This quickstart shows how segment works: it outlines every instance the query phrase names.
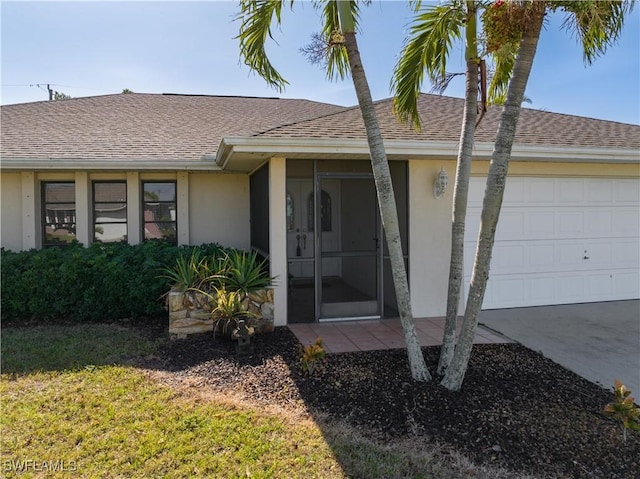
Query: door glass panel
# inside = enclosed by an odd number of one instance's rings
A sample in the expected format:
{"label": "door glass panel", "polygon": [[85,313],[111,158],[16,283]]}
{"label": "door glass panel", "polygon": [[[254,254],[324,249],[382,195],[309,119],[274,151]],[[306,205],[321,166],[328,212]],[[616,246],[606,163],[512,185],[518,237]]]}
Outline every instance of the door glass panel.
{"label": "door glass panel", "polygon": [[288,231],[293,231],[295,223],[294,216],[294,201],[293,197],[290,192],[287,192],[286,203],[287,226]]}
{"label": "door glass panel", "polygon": [[[321,209],[320,214],[321,228],[323,232],[328,232],[332,231],[332,204],[331,195],[325,190],[321,190]],[[314,231],[314,224],[315,220],[314,209],[314,196],[313,192],[309,194],[307,201],[308,209],[307,219],[308,225],[308,231]]]}

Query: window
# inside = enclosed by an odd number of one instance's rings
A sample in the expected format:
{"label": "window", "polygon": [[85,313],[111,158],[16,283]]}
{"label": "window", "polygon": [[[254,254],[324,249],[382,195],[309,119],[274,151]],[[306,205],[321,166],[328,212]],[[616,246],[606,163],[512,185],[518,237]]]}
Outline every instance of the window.
{"label": "window", "polygon": [[143,223],[145,240],[156,239],[164,239],[173,244],[177,244],[177,220],[176,197],[176,181],[168,182],[152,181],[154,182],[143,182],[143,212],[144,218]]}
{"label": "window", "polygon": [[127,238],[127,199],[126,182],[119,181],[117,182],[93,182],[93,199],[94,241],[99,242],[126,242]]}
{"label": "window", "polygon": [[291,194],[287,191],[286,198],[286,207],[287,225],[287,229],[292,232],[295,226],[294,210],[295,206],[294,204],[294,200]]}
{"label": "window", "polygon": [[72,182],[42,182],[42,203],[43,247],[60,245],[64,245],[69,243],[76,239],[76,216],[75,193],[75,184]]}
{"label": "window", "polygon": [[[321,192],[321,231],[326,232],[332,232],[332,224],[331,197],[327,191],[323,190]],[[309,194],[307,201],[307,227],[308,231],[314,231],[314,219],[315,215],[314,206],[314,195],[313,192]]]}

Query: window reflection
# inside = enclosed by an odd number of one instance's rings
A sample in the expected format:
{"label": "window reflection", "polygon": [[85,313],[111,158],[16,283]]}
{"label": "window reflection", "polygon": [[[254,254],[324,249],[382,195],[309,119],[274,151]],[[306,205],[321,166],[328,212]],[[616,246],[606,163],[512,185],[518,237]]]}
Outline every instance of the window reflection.
{"label": "window reflection", "polygon": [[76,239],[76,217],[75,194],[75,184],[72,182],[44,182],[42,186],[43,210],[43,247],[66,244]]}
{"label": "window reflection", "polygon": [[177,218],[176,195],[176,182],[143,182],[144,233],[145,240],[154,239],[164,239],[175,245],[177,242]]}

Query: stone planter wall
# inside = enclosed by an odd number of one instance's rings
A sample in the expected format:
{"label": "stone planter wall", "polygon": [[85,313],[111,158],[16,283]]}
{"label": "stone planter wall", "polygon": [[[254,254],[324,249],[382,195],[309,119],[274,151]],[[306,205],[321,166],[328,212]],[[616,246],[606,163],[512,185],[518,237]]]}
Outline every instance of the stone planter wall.
{"label": "stone planter wall", "polygon": [[[203,294],[193,291],[179,291],[171,290],[168,295],[169,319],[169,332],[172,338],[186,338],[188,335],[213,331],[214,321],[211,314],[210,298]],[[243,306],[253,315],[246,321],[254,328],[256,333],[272,332],[274,328],[273,288],[248,293],[243,300]]]}

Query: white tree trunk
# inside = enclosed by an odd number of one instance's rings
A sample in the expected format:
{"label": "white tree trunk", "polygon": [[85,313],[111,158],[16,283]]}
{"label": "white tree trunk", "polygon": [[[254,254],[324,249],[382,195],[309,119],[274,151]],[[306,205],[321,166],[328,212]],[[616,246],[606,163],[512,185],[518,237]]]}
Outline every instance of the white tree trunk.
{"label": "white tree trunk", "polygon": [[456,341],[455,339],[457,318],[461,287],[464,273],[463,267],[465,222],[468,198],[468,189],[474,141],[475,125],[478,114],[478,80],[479,66],[477,58],[467,60],[465,102],[463,118],[463,128],[461,133],[454,190],[451,238],[451,251],[446,316],[442,347],[438,367],[438,374],[444,374],[452,360]]}
{"label": "white tree trunk", "polygon": [[502,113],[491,160],[483,204],[478,242],[467,303],[461,331],[452,361],[441,383],[445,388],[454,391],[460,390],[467,369],[477,325],[477,317],[481,308],[488,279],[492,251],[498,219],[505,187],[509,161],[522,102],[536,50],[545,12],[544,2],[533,2],[531,22],[525,32],[519,48]]}
{"label": "white tree trunk", "polygon": [[362,64],[354,32],[343,32],[345,45],[347,52],[353,81],[366,130],[370,151],[373,174],[375,182],[382,221],[389,251],[392,273],[397,299],[401,323],[403,328],[411,374],[415,381],[429,381],[431,377],[426,365],[419,343],[412,314],[408,284],[402,249],[396,205],[389,167],[381,133],[369,87]]}

